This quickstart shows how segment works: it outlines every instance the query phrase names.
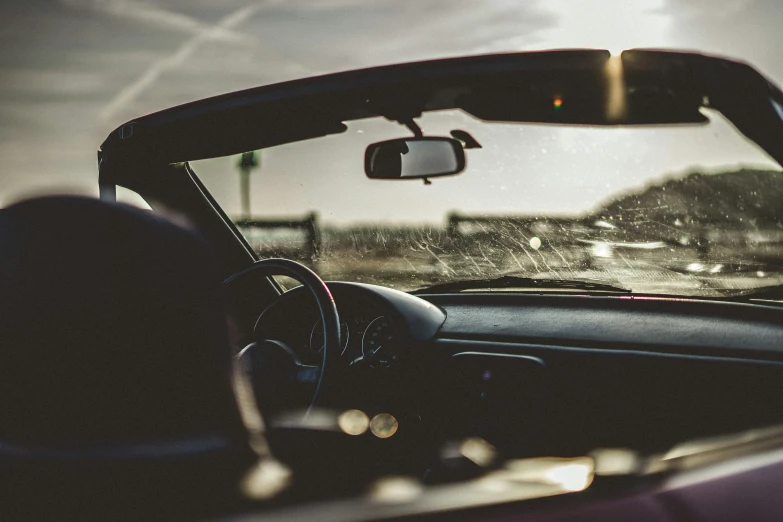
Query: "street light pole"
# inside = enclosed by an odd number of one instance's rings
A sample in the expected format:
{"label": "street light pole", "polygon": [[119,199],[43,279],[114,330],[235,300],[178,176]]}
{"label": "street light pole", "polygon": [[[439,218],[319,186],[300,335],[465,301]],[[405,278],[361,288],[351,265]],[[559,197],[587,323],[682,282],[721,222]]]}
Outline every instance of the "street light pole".
{"label": "street light pole", "polygon": [[238,165],[240,173],[240,190],[242,213],[243,219],[247,220],[251,220],[250,189],[250,174],[252,170],[260,166],[260,156],[256,155],[255,151],[250,151],[242,154]]}

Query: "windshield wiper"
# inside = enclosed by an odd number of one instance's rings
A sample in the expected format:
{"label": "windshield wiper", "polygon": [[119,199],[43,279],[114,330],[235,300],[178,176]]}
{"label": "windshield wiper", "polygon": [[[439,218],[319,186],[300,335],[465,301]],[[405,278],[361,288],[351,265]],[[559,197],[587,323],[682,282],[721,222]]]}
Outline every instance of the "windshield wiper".
{"label": "windshield wiper", "polygon": [[754,299],[783,300],[783,285],[773,285],[769,286],[759,287],[743,293],[731,296],[731,299],[738,300]]}
{"label": "windshield wiper", "polygon": [[437,293],[453,293],[467,290],[527,288],[534,289],[565,289],[581,291],[593,291],[629,294],[631,290],[621,287],[598,282],[583,280],[541,279],[506,275],[496,278],[458,281],[438,284],[410,292],[414,294]]}

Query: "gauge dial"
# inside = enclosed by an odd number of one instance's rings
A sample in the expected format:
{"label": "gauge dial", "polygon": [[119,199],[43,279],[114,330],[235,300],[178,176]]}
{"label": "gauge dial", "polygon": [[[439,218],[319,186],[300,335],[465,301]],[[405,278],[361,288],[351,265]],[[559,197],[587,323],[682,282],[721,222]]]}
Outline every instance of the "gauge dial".
{"label": "gauge dial", "polygon": [[397,340],[395,331],[390,321],[385,316],[381,316],[371,321],[364,333],[362,341],[362,353],[365,361],[373,368],[385,369],[394,365],[397,361]]}
{"label": "gauge dial", "polygon": [[[314,326],[311,332],[310,339],[310,343],[309,347],[312,353],[320,356],[322,354],[324,346],[323,322],[319,319]],[[341,354],[344,354],[348,345],[350,333],[347,322],[341,321],[340,326],[340,331],[343,343]]]}

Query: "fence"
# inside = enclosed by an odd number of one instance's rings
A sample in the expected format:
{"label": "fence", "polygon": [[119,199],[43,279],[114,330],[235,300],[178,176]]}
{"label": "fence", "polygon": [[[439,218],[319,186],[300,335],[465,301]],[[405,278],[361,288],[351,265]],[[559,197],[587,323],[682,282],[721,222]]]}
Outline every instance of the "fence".
{"label": "fence", "polygon": [[[299,219],[294,218],[272,219],[236,219],[235,224],[244,234],[248,241],[257,253],[262,256],[276,256],[297,258],[307,262],[312,263],[320,251],[321,247],[321,239],[318,226],[317,214],[313,213]],[[259,234],[260,231],[300,231],[304,233],[304,240],[297,241],[296,236],[283,235],[275,239],[274,234],[270,235]]]}

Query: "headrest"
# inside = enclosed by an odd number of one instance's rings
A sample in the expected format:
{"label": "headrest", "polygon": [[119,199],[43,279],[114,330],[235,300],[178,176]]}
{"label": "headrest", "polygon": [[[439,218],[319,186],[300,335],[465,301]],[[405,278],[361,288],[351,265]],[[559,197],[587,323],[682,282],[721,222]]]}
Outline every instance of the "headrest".
{"label": "headrest", "polygon": [[162,453],[195,451],[221,444],[247,444],[247,436],[232,388],[232,361],[215,262],[208,246],[197,234],[145,210],[78,197],[48,197],[19,203],[0,211],[0,454],[105,458]]}

